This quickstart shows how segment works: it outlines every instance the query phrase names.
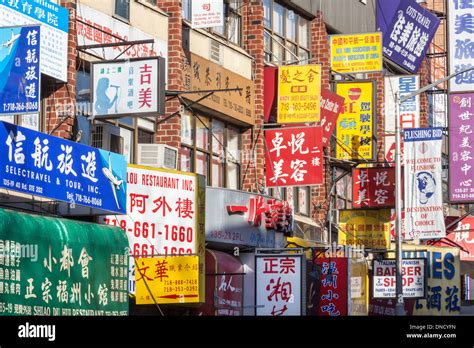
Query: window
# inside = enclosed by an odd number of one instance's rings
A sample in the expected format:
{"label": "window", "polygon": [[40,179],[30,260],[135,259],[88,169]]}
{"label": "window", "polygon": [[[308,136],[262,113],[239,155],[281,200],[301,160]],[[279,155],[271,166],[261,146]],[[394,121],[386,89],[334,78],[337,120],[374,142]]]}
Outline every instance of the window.
{"label": "window", "polygon": [[310,214],[310,187],[298,187],[297,190],[297,210],[296,212],[302,215],[309,216]]}
{"label": "window", "polygon": [[129,20],[130,3],[128,2],[131,0],[116,0],[115,3],[115,15],[116,15],[124,19]]}
{"label": "window", "polygon": [[190,21],[191,21],[191,0],[183,0],[182,3],[182,13],[183,19]]}
{"label": "window", "polygon": [[180,150],[180,165],[182,171],[195,172],[199,174],[206,175],[208,184],[217,187],[225,187],[235,189],[240,189],[240,150],[241,142],[239,129],[228,124],[220,120],[198,115],[194,116],[189,113],[185,113],[181,119],[181,140],[182,146]]}
{"label": "window", "polygon": [[280,64],[289,64],[299,62],[302,64],[307,64],[310,58],[309,27],[309,21],[296,13],[292,10],[272,0],[264,0],[264,20],[265,32],[264,36],[265,56],[265,61],[269,63]]}

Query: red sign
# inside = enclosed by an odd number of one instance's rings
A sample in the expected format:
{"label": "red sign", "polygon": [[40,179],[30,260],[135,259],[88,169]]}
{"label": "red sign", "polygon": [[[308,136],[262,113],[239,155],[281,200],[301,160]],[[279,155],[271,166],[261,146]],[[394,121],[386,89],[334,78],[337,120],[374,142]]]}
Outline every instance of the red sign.
{"label": "red sign", "polygon": [[337,122],[337,118],[342,110],[344,103],[344,97],[325,89],[321,89],[320,108],[320,113],[321,117],[320,121],[320,125],[322,128],[322,145],[325,147],[330,144],[331,137],[334,131],[335,126]]}
{"label": "red sign", "polygon": [[474,261],[474,217],[470,216],[466,217],[459,222],[454,232],[449,233],[446,238],[450,240],[463,247],[466,251],[461,250],[460,255],[461,261]]}
{"label": "red sign", "polygon": [[266,145],[266,166],[267,170],[266,177],[266,187],[289,186],[301,186],[322,184],[323,171],[322,144],[322,131],[321,127],[309,127],[305,128],[278,129],[265,131]]}
{"label": "red sign", "polygon": [[348,296],[347,298],[348,288],[348,279],[347,275],[348,271],[348,258],[317,258],[315,263],[321,266],[321,271],[318,314],[320,316],[346,316],[347,312]]}
{"label": "red sign", "polygon": [[353,208],[387,207],[391,207],[395,206],[395,168],[389,167],[380,167],[378,168],[361,168],[353,169],[352,176],[353,180]]}

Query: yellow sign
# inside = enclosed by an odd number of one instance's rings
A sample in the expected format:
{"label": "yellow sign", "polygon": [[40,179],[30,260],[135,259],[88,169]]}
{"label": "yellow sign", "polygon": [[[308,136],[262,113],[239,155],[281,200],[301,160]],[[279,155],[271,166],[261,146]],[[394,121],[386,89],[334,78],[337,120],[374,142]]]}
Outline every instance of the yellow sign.
{"label": "yellow sign", "polygon": [[390,242],[390,218],[391,214],[390,209],[366,210],[358,210],[340,210],[338,241],[340,245],[357,245],[372,249],[388,249]]}
{"label": "yellow sign", "polygon": [[336,94],[345,97],[344,106],[337,122],[336,129],[336,158],[346,160],[359,160],[364,159],[371,160],[374,156],[374,147],[373,133],[375,109],[373,93],[374,85],[373,81],[357,81],[353,82],[340,82],[336,84]]}
{"label": "yellow sign", "polygon": [[303,66],[283,66],[279,67],[278,93],[278,123],[293,123],[316,122],[320,122],[320,102],[321,80],[321,69],[320,65],[307,65]]}
{"label": "yellow sign", "polygon": [[330,35],[331,49],[331,69],[338,73],[351,73],[377,71],[382,71],[382,35],[380,31],[375,33],[370,33],[346,35]]}
{"label": "yellow sign", "polygon": [[154,304],[155,302],[159,304],[184,303],[195,303],[199,302],[199,256],[169,256],[167,257],[143,258],[136,259],[135,269],[136,289],[136,304]]}

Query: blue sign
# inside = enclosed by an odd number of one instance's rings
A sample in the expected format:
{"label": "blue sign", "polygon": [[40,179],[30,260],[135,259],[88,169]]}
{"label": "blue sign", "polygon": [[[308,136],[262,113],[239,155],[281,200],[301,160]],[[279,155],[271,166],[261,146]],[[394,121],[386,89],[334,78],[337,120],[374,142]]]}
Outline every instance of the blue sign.
{"label": "blue sign", "polygon": [[29,26],[27,27],[12,27],[0,28],[0,115],[34,113],[39,113],[40,95],[40,26]]}
{"label": "blue sign", "polygon": [[422,7],[413,0],[403,0],[392,19],[391,23],[383,33],[383,52],[386,57],[404,69],[412,73],[416,73],[434,36],[441,21],[436,16],[426,9]]}
{"label": "blue sign", "polygon": [[76,143],[63,139],[0,121],[0,183],[0,187],[13,190],[101,210],[121,214],[126,214],[126,174],[127,166],[124,156],[110,152]]}

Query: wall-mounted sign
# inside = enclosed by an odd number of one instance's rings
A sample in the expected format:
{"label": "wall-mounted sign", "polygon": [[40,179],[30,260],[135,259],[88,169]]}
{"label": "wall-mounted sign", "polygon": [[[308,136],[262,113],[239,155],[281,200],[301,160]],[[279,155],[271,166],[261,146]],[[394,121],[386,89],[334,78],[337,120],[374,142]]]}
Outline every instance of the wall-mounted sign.
{"label": "wall-mounted sign", "polygon": [[391,207],[395,206],[395,168],[381,167],[375,168],[356,168],[352,170],[352,180],[353,200],[352,204],[353,208]]}
{"label": "wall-mounted sign", "polygon": [[278,93],[277,102],[278,106],[277,123],[292,123],[315,122],[320,121],[321,74],[321,65],[297,65],[295,66],[280,66],[278,70]]}
{"label": "wall-mounted sign", "polygon": [[338,117],[342,111],[344,104],[344,97],[337,95],[337,94],[325,89],[321,89],[320,111],[321,117],[320,121],[320,125],[322,128],[322,144],[324,147],[329,146],[333,132],[337,123]]}
{"label": "wall-mounted sign", "polygon": [[25,27],[8,27],[0,28],[0,76],[2,76],[0,83],[0,115],[12,115],[19,114],[38,113],[40,109],[40,67],[41,51],[40,53],[41,41],[40,26],[29,26]]}
{"label": "wall-mounted sign", "polygon": [[[469,216],[462,219],[457,225],[456,229],[452,232],[447,235],[446,238],[452,241],[461,246],[464,250],[460,249],[460,261],[474,261],[474,216]],[[443,240],[439,241],[442,242]]]}
{"label": "wall-mounted sign", "polygon": [[382,32],[370,33],[343,35],[330,35],[329,39],[331,46],[331,70],[338,74],[365,72],[382,71]]}
{"label": "wall-mounted sign", "polygon": [[266,152],[266,187],[297,186],[315,185],[322,184],[323,180],[322,131],[321,127],[308,127],[304,128],[298,128],[265,130]]}
{"label": "wall-mounted sign", "polygon": [[302,282],[302,255],[289,254],[261,255],[256,254],[256,261],[255,275],[256,287],[256,316],[281,316],[302,315],[302,293],[303,289]]}
{"label": "wall-mounted sign", "polygon": [[319,291],[319,295],[318,316],[346,316],[348,313],[348,258],[324,258],[316,258],[315,262],[321,266],[321,271]]}
{"label": "wall-mounted sign", "polygon": [[[238,88],[243,89],[239,91],[218,92],[200,101],[199,105],[215,110],[223,114],[223,117],[230,117],[233,121],[237,121],[243,124],[254,125],[254,97],[253,81],[224,68],[220,65],[212,62],[195,54],[191,53],[188,58],[185,54],[183,57],[183,67],[182,71],[185,91],[214,90]],[[199,93],[185,94],[184,97],[192,101],[196,101],[208,93]]]}
{"label": "wall-mounted sign", "polygon": [[337,122],[336,131],[336,156],[338,159],[353,160],[359,160],[364,159],[371,160],[374,156],[374,141],[373,137],[374,133],[375,115],[376,114],[374,100],[374,87],[375,83],[371,81],[357,81],[353,82],[338,82],[336,85],[336,93],[345,98],[344,106]]}
{"label": "wall-mounted sign", "polygon": [[164,68],[165,66],[164,59],[160,57],[155,57],[151,58],[108,61],[92,63],[92,116],[106,116],[115,117],[135,115],[149,115],[164,114],[164,110],[165,98],[164,94],[165,76]]}
{"label": "wall-mounted sign", "polygon": [[[403,259],[402,264],[403,298],[425,298],[426,280],[425,263],[425,259]],[[374,260],[373,271],[373,298],[396,298],[396,260]]]}
{"label": "wall-mounted sign", "polygon": [[91,147],[11,124],[0,122],[0,152],[5,155],[0,157],[0,187],[8,189],[88,207],[100,210],[122,214],[126,213],[126,177],[126,164],[125,159],[122,155]]}
{"label": "wall-mounted sign", "polygon": [[474,93],[465,93],[463,94],[450,94],[449,99],[449,154],[449,200],[452,202],[464,202],[462,203],[474,202],[474,152],[472,147],[474,146]]}
{"label": "wall-mounted sign", "polygon": [[[41,45],[37,53],[40,58],[41,64],[41,72],[67,83],[68,53],[68,33],[69,11],[65,8],[60,6],[49,0],[37,0],[7,1],[3,0],[0,4],[0,27],[8,26],[29,25],[41,25]],[[2,44],[7,43],[2,41]]]}
{"label": "wall-mounted sign", "polygon": [[199,302],[199,288],[205,284],[199,284],[199,256],[169,256],[167,257],[137,258],[135,266],[136,300],[136,304],[150,304],[195,303]]}
{"label": "wall-mounted sign", "polygon": [[192,28],[199,28],[220,27],[224,25],[224,9],[223,0],[193,0],[191,3],[191,24]]}

